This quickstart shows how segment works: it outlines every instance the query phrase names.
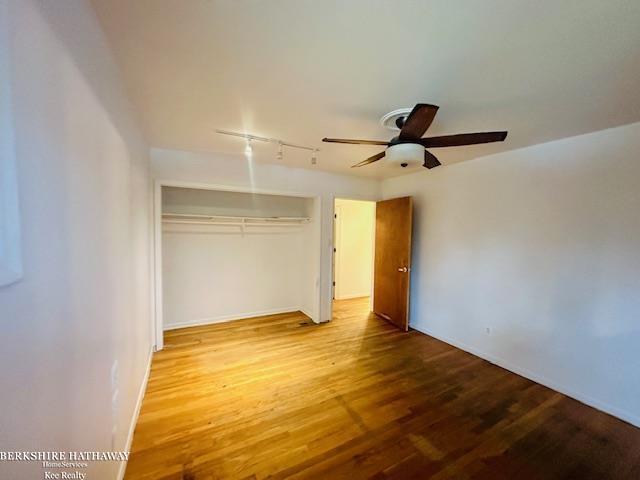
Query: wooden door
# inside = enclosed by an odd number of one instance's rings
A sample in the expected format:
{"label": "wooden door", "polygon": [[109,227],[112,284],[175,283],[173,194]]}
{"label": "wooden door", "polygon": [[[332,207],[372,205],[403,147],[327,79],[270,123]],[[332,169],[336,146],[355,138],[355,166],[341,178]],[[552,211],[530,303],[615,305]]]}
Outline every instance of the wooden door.
{"label": "wooden door", "polygon": [[403,330],[408,330],[410,274],[412,223],[412,197],[404,197],[377,202],[376,207],[376,224],[374,274],[374,293],[373,312]]}

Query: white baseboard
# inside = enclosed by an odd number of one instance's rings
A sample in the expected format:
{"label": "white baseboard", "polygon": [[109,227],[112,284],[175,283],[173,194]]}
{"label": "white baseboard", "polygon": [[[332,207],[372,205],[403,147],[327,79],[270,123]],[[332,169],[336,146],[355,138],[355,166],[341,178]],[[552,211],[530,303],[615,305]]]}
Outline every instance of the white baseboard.
{"label": "white baseboard", "polygon": [[[138,396],[131,421],[125,447],[125,451],[130,452],[135,429],[138,419],[148,382],[152,360],[153,352],[153,347],[149,353],[145,374],[139,390]],[[127,461],[121,462],[118,474],[118,480],[122,480],[125,474],[127,463]]]}
{"label": "white baseboard", "polygon": [[369,292],[365,292],[363,293],[350,294],[337,296],[334,299],[339,300],[353,299],[356,298],[368,297],[372,294]]}
{"label": "white baseboard", "polygon": [[310,312],[305,309],[301,307],[300,309],[299,307],[299,311],[311,319],[314,323],[318,323],[314,318],[314,317]]}
{"label": "white baseboard", "polygon": [[540,384],[574,399],[586,405],[611,415],[637,427],[640,427],[640,417],[601,401],[592,397],[563,386],[542,376],[513,364],[508,361],[483,352],[475,348],[463,343],[435,333],[427,329],[417,327],[410,325],[413,329],[442,341],[457,348],[465,351],[521,376]]}
{"label": "white baseboard", "polygon": [[182,328],[196,326],[200,326],[250,318],[268,315],[280,314],[301,311],[300,306],[296,306],[292,307],[284,307],[259,311],[249,312],[238,314],[220,316],[201,319],[197,319],[179,323],[167,325],[163,326],[165,331]]}

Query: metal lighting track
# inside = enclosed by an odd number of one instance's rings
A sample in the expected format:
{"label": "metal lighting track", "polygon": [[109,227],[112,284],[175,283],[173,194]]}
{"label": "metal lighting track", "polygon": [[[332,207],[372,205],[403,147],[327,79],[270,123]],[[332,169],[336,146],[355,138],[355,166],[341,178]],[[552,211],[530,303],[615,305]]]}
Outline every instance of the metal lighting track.
{"label": "metal lighting track", "polygon": [[253,140],[272,143],[283,146],[301,149],[314,152],[318,152],[321,150],[319,148],[313,147],[297,144],[283,140],[274,138],[264,137],[243,133],[230,131],[226,130],[216,129],[216,133],[243,138],[247,140]]}

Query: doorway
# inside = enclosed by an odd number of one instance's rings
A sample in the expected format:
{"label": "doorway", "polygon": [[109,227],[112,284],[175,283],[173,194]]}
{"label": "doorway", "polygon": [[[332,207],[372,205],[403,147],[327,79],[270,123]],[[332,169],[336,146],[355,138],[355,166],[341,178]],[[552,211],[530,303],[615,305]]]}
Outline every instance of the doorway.
{"label": "doorway", "polygon": [[339,317],[341,312],[347,307],[351,312],[354,308],[361,310],[371,311],[372,305],[374,262],[375,218],[376,202],[337,198],[334,201],[333,290],[333,309],[334,317]]}

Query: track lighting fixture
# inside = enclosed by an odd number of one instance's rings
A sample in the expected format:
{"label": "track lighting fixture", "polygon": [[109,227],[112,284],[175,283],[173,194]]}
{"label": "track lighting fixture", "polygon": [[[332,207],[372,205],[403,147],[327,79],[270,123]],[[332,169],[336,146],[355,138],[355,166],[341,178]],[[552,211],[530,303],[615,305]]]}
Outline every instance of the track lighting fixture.
{"label": "track lighting fixture", "polygon": [[320,149],[313,147],[297,144],[278,139],[258,136],[244,133],[222,130],[216,130],[216,133],[244,138],[246,141],[246,145],[244,153],[247,158],[251,158],[253,153],[252,141],[257,141],[274,143],[278,144],[278,148],[276,157],[279,162],[283,159],[283,146],[305,150],[312,152],[311,161],[312,166],[317,164],[317,155]]}

